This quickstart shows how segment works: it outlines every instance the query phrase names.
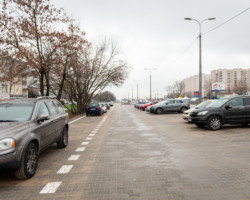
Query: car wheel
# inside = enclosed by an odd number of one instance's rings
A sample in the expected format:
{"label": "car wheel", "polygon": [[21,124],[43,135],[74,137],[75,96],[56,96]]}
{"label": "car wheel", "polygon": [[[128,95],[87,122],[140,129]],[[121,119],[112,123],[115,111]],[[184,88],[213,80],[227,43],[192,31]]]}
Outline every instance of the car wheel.
{"label": "car wheel", "polygon": [[88,112],[87,114],[86,112],[86,116],[89,116]]}
{"label": "car wheel", "polygon": [[180,112],[183,113],[188,109],[186,107],[182,107]]}
{"label": "car wheel", "polygon": [[205,126],[205,124],[196,124],[197,127],[201,128]]}
{"label": "car wheel", "polygon": [[162,108],[157,108],[156,113],[158,114],[162,114],[163,111]]}
{"label": "car wheel", "polygon": [[68,131],[67,127],[64,127],[62,132],[61,135],[60,139],[57,143],[57,147],[59,148],[63,148],[67,147],[68,143]]}
{"label": "car wheel", "polygon": [[222,121],[220,117],[216,116],[213,116],[208,119],[208,123],[207,124],[209,129],[212,130],[216,130],[220,129],[222,125]]}
{"label": "car wheel", "polygon": [[30,178],[36,173],[38,160],[38,151],[36,146],[34,143],[30,143],[24,151],[22,155],[20,166],[20,167],[15,173],[16,178],[19,179],[26,179]]}

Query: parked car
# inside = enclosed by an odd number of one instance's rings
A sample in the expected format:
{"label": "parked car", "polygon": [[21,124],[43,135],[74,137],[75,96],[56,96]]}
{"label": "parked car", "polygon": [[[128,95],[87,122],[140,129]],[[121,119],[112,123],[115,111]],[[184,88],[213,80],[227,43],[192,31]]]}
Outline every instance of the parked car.
{"label": "parked car", "polygon": [[104,113],[108,112],[107,111],[107,107],[105,103],[100,103],[101,108],[102,108]]}
{"label": "parked car", "polygon": [[190,113],[189,120],[194,123],[199,127],[203,127],[203,126],[207,125],[209,129],[213,130],[217,130],[220,129],[223,124],[239,124],[246,125],[250,123],[250,96],[238,96],[236,97],[223,98],[215,101],[212,103],[206,108],[196,109]]}
{"label": "parked car", "polygon": [[150,112],[150,109],[152,105],[145,108],[146,113],[147,112]]}
{"label": "parked car", "polygon": [[105,102],[106,103],[104,103],[109,111],[110,108],[110,104]]}
{"label": "parked car", "polygon": [[101,115],[105,112],[104,111],[100,104],[98,103],[90,103],[86,108],[86,116],[93,115],[93,114],[96,115]]}
{"label": "parked car", "polygon": [[16,99],[0,102],[0,168],[9,168],[14,170],[16,178],[21,179],[27,179],[32,177],[36,173],[39,154],[50,145],[56,141],[58,148],[65,148],[68,144],[68,114],[67,114],[59,101],[53,99],[43,98],[39,98],[37,99]]}
{"label": "parked car", "polygon": [[141,105],[140,108],[140,109],[144,111],[146,107],[157,104],[158,103],[160,102],[158,101],[154,101],[146,104]]}
{"label": "parked car", "polygon": [[148,102],[142,101],[139,102],[135,104],[134,103],[134,108],[139,108],[139,106],[147,103]]}
{"label": "parked car", "polygon": [[152,106],[151,105],[150,112],[153,113],[160,114],[164,112],[178,112],[183,113],[188,109],[190,109],[190,104],[188,103],[183,102],[182,100],[176,99],[169,99],[165,101],[163,101],[161,102]]}
{"label": "parked car", "polygon": [[190,108],[192,109],[186,110],[183,114],[183,119],[187,121],[188,121],[189,115],[190,113],[196,109],[205,108],[209,106],[209,105],[215,101],[216,100],[206,100],[208,101],[204,101],[196,106],[195,108]]}

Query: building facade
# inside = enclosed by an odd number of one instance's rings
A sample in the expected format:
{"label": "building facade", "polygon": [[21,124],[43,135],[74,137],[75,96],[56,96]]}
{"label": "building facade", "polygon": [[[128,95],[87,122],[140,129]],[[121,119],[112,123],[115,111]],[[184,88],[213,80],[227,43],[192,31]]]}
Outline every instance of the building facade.
{"label": "building facade", "polygon": [[[182,95],[186,96],[193,97],[195,91],[199,91],[199,75],[196,75],[189,77],[185,79],[182,81],[183,85],[183,90]],[[204,97],[208,95],[210,91],[211,79],[210,75],[208,74],[202,74],[202,97]]]}
{"label": "building facade", "polygon": [[234,93],[236,88],[239,87],[243,87],[247,90],[250,90],[250,69],[234,68],[236,69],[219,69],[211,71],[211,79],[212,83],[219,82],[221,82],[225,84],[226,93]]}

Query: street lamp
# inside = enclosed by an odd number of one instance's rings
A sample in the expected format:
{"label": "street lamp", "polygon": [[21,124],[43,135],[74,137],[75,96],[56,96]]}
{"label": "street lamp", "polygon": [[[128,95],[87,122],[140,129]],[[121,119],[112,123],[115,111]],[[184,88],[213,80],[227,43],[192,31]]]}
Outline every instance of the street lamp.
{"label": "street lamp", "polygon": [[210,20],[214,20],[217,18],[208,18],[201,21],[199,21],[195,19],[191,18],[183,18],[186,20],[191,20],[196,21],[199,25],[199,102],[201,102],[202,98],[202,60],[201,45],[201,26],[204,21]]}
{"label": "street lamp", "polygon": [[151,85],[151,72],[152,70],[156,70],[158,68],[145,68],[145,70],[149,70],[150,74],[150,102],[152,98],[151,97],[152,90]]}
{"label": "street lamp", "polygon": [[132,80],[137,83],[137,102],[139,99],[139,90],[138,83],[140,80],[135,81],[137,80]]}

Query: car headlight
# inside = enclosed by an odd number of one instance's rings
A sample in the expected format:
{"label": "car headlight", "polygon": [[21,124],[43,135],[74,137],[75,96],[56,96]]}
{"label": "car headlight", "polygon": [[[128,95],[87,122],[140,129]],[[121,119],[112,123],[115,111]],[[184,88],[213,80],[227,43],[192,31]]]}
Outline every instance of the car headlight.
{"label": "car headlight", "polygon": [[0,150],[7,150],[15,147],[15,143],[14,139],[10,138],[7,138],[0,140]]}
{"label": "car headlight", "polygon": [[197,116],[198,115],[204,115],[209,111],[201,111],[203,112],[198,112]]}

